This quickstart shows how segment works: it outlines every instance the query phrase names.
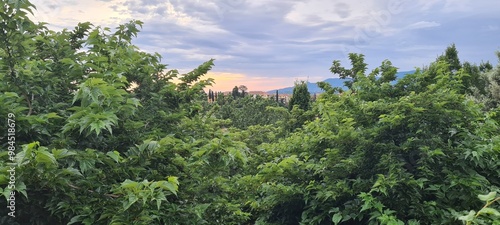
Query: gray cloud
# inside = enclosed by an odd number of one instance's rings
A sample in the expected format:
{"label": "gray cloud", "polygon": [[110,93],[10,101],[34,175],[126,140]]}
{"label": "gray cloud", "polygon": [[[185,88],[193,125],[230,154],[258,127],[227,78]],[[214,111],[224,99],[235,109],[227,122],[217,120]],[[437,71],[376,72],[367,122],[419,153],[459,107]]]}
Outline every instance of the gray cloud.
{"label": "gray cloud", "polygon": [[[367,62],[372,68],[379,65],[384,59],[390,59],[395,65],[403,70],[409,70],[433,61],[450,43],[455,43],[463,60],[479,62],[483,59],[497,62],[494,53],[500,47],[497,39],[500,35],[498,10],[500,6],[500,1],[478,0],[419,0],[415,1],[403,0],[373,0],[369,1],[353,0],[252,0],[125,0],[125,4],[118,4],[118,0],[98,0],[109,3],[109,11],[121,15],[120,20],[138,19],[145,22],[143,31],[134,43],[146,51],[158,52],[164,56],[164,61],[172,68],[194,68],[202,62],[211,58],[217,58],[214,71],[241,73],[249,76],[298,77],[309,76],[320,77],[331,77],[328,69],[335,58],[347,64],[347,52],[357,52],[365,54]],[[72,16],[61,13],[60,18]],[[58,11],[66,12],[61,5]],[[71,5],[60,0],[60,4]]]}

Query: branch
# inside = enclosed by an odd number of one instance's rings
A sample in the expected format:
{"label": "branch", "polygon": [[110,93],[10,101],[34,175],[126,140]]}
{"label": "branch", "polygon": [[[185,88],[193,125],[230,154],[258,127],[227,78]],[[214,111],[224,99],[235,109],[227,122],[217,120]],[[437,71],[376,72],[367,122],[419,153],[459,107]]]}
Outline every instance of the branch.
{"label": "branch", "polygon": [[26,115],[29,116],[31,115],[33,110],[31,101],[30,101],[28,96],[26,92],[25,93],[24,91],[23,96],[26,100],[28,104],[29,110],[28,114]]}

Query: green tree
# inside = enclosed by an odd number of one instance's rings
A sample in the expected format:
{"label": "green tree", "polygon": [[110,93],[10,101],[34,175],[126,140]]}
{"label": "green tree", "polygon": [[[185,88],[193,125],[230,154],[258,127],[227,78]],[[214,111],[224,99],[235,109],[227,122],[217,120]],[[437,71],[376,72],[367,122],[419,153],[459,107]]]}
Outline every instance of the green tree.
{"label": "green tree", "polygon": [[[132,38],[136,36],[142,23],[136,20],[119,26],[112,32],[109,28],[96,27],[89,23],[80,23],[74,30],[55,32],[31,22],[27,16],[35,7],[27,1],[11,1],[3,3],[0,15],[4,22],[0,23],[2,39],[0,46],[0,90],[1,116],[15,115],[16,125],[15,135],[17,156],[11,160],[6,152],[0,153],[0,193],[16,193],[16,219],[8,217],[6,207],[0,208],[2,224],[114,224],[200,224],[209,221],[238,224],[246,220],[248,214],[241,212],[239,203],[220,196],[230,196],[227,184],[234,173],[244,166],[246,148],[243,143],[233,141],[221,131],[220,124],[208,118],[201,119],[202,104],[207,102],[202,90],[213,81],[200,79],[214,66],[211,59],[190,72],[181,75],[175,70],[167,70],[159,55],[146,53],[131,44]],[[13,188],[8,184],[10,167],[16,167],[16,184]],[[1,147],[7,149],[7,128],[0,131]],[[179,77],[179,85],[172,82],[174,77]],[[1,120],[0,125],[7,127],[6,120]]]}
{"label": "green tree", "polygon": [[232,95],[233,99],[235,99],[241,96],[240,95],[239,89],[236,85],[232,90]]}
{"label": "green tree", "polygon": [[218,99],[217,104],[218,102],[217,108],[214,113],[214,117],[225,120],[229,119],[231,122],[231,126],[242,129],[246,129],[250,126],[257,125],[268,125],[277,123],[279,121],[285,120],[286,116],[282,113],[273,111],[270,107],[281,107],[280,105],[271,99],[260,97],[262,96],[248,96],[241,98],[233,99],[229,96],[223,96]]}
{"label": "green tree", "polygon": [[[389,71],[386,79],[358,73],[351,89],[340,96],[332,92],[320,95],[315,106],[319,113],[318,117],[278,142],[261,146],[262,152],[258,158],[268,158],[267,162],[262,162],[252,182],[261,183],[250,202],[257,221],[264,223],[287,224],[407,224],[456,224],[458,217],[472,208],[480,208],[483,203],[476,198],[477,194],[496,189],[500,183],[498,169],[499,151],[494,147],[499,140],[499,127],[489,114],[484,115],[479,107],[460,93],[462,89],[461,80],[453,77],[447,61],[434,62],[429,69],[416,71],[394,85],[389,82],[393,70],[388,61],[384,61],[381,65],[370,74],[377,74],[377,70]],[[364,65],[359,57],[351,63],[355,65]]]}
{"label": "green tree", "polygon": [[[491,64],[487,63],[479,66],[483,70],[478,71],[479,77],[477,82],[481,84],[476,86],[471,90],[472,96],[476,102],[483,104],[485,111],[489,111],[497,109],[500,105],[500,63],[494,69]],[[497,52],[498,63],[500,61],[500,52]]]}
{"label": "green tree", "polygon": [[[27,0],[3,2],[0,14],[0,115],[0,126],[8,129],[0,129],[0,148],[15,151],[16,157],[7,151],[0,151],[0,191],[6,198],[7,205],[13,192],[16,199],[16,219],[8,216],[10,209],[0,203],[0,224],[56,224],[375,224],[422,224],[495,223],[498,219],[498,188],[500,184],[500,134],[498,105],[499,67],[486,63],[476,64],[458,61],[458,50],[453,46],[428,66],[393,83],[397,69],[387,60],[367,74],[363,55],[350,53],[351,69],[344,68],[338,60],[332,62],[331,72],[346,79],[350,90],[344,92],[322,83],[323,92],[312,104],[306,87],[296,88],[297,96],[290,110],[269,99],[241,95],[237,86],[235,95],[218,94],[215,103],[208,103],[205,91],[214,81],[202,78],[215,65],[212,58],[184,75],[162,63],[160,55],[147,53],[132,45],[132,39],[138,35],[142,22],[134,20],[112,29],[81,22],[72,30],[53,31],[40,24],[34,24],[27,16],[35,8]],[[15,185],[10,184],[11,168],[15,168]]]}
{"label": "green tree", "polygon": [[445,51],[444,55],[438,57],[438,60],[442,60],[446,62],[449,66],[449,70],[452,71],[458,71],[462,66],[458,55],[458,51],[455,45],[456,44],[450,44]]}
{"label": "green tree", "polygon": [[246,94],[248,90],[248,89],[245,85],[241,85],[237,88],[241,91],[240,96],[242,97],[244,97],[248,94]]}
{"label": "green tree", "polygon": [[308,90],[307,83],[303,81],[299,82],[296,82],[293,90],[293,94],[289,102],[289,110],[292,110],[295,105],[298,105],[298,109],[299,108],[303,110],[306,111],[310,108],[310,104],[311,96]]}
{"label": "green tree", "polygon": [[367,69],[367,65],[364,61],[364,54],[349,53],[349,58],[351,62],[352,67],[351,69],[347,69],[341,66],[341,64],[339,60],[334,60],[330,69],[330,71],[334,74],[339,75],[339,77],[346,80],[344,83],[346,87],[350,89],[352,88],[352,84],[358,80],[358,76],[364,76],[364,74]]}

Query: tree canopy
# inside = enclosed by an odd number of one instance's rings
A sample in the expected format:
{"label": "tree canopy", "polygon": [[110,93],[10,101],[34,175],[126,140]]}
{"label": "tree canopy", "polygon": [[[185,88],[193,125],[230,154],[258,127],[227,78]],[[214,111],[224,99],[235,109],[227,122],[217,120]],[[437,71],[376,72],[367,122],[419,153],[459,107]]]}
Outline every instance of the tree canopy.
{"label": "tree canopy", "polygon": [[290,111],[296,104],[300,109],[304,110],[308,110],[310,107],[311,95],[309,91],[308,90],[307,83],[303,81],[299,82],[296,82],[293,91],[292,97],[290,98],[289,105],[289,106]]}
{"label": "tree canopy", "polygon": [[27,17],[35,8],[28,0],[2,2],[0,33],[0,147],[6,151],[0,151],[0,191],[6,198],[0,206],[0,224],[24,225],[85,224],[256,224],[264,225],[285,224],[499,224],[500,158],[500,66],[484,62],[477,64],[460,61],[457,48],[453,43],[435,61],[396,81],[397,68],[387,59],[368,73],[364,54],[349,53],[350,68],[344,67],[339,60],[333,60],[330,72],[347,80],[348,90],[341,93],[325,84],[319,84],[326,91],[313,102],[304,82],[297,83],[288,109],[273,97],[269,98],[245,96],[246,86],[236,86],[231,95],[204,93],[214,80],[202,78],[216,65],[214,59],[209,59],[188,73],[182,74],[162,63],[160,54],[143,52],[131,42],[139,33],[143,22],[135,20],[112,29],[81,22],[72,30],[52,31],[43,23],[36,24]]}

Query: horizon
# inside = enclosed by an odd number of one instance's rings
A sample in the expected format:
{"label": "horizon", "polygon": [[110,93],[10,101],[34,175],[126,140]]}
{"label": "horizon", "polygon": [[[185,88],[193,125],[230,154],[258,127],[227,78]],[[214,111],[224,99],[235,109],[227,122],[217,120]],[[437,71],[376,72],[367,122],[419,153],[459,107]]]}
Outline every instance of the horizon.
{"label": "horizon", "polygon": [[[272,94],[269,92],[274,92],[278,90],[289,89],[289,88],[293,89],[295,82],[292,86],[288,86],[278,87],[274,89],[268,90],[252,90],[248,89],[247,93],[256,92],[264,92],[270,94]],[[205,92],[209,90],[216,92],[231,93],[233,88],[238,86],[240,85],[235,85],[230,89],[232,90],[222,90],[220,91],[212,88],[211,86],[204,88]],[[304,81],[308,84],[316,84],[319,82],[323,82],[327,81],[331,79],[342,79],[338,77],[331,77],[316,82],[312,82],[307,80],[302,80]],[[398,71],[397,74],[403,74],[405,75],[410,74],[415,72],[417,70],[410,70],[406,71]],[[317,93],[321,93],[319,92],[313,92],[312,90],[309,90],[312,94]],[[281,93],[283,94],[290,95],[286,93],[285,93]],[[398,77],[395,79],[398,80]],[[350,78],[345,78],[348,79]],[[334,86],[336,85],[331,85]]]}
{"label": "horizon", "polygon": [[500,34],[498,7],[500,2],[483,0],[412,1],[406,0],[337,1],[319,0],[293,1],[283,0],[278,1],[262,0],[256,1],[234,0],[209,0],[202,3],[198,0],[169,0],[164,2],[148,0],[90,0],[79,2],[68,0],[31,0],[37,8],[32,19],[47,22],[50,29],[60,30],[66,28],[71,29],[79,23],[88,21],[97,26],[114,28],[133,19],[141,20],[145,24],[132,43],[148,53],[158,52],[163,58],[162,62],[168,65],[168,69],[177,69],[182,73],[186,73],[212,58],[216,59],[215,65],[205,78],[215,78],[215,83],[210,89],[228,91],[235,86],[244,85],[250,90],[265,91],[292,86],[297,79],[315,82],[337,77],[329,71],[333,60],[340,60],[344,66],[349,67],[347,53],[363,53],[370,70],[380,65],[383,60],[388,59],[401,71],[407,71],[427,65],[441,55],[448,46],[455,43],[461,60],[479,64],[482,60],[498,64],[495,53],[500,47],[496,39]]}

